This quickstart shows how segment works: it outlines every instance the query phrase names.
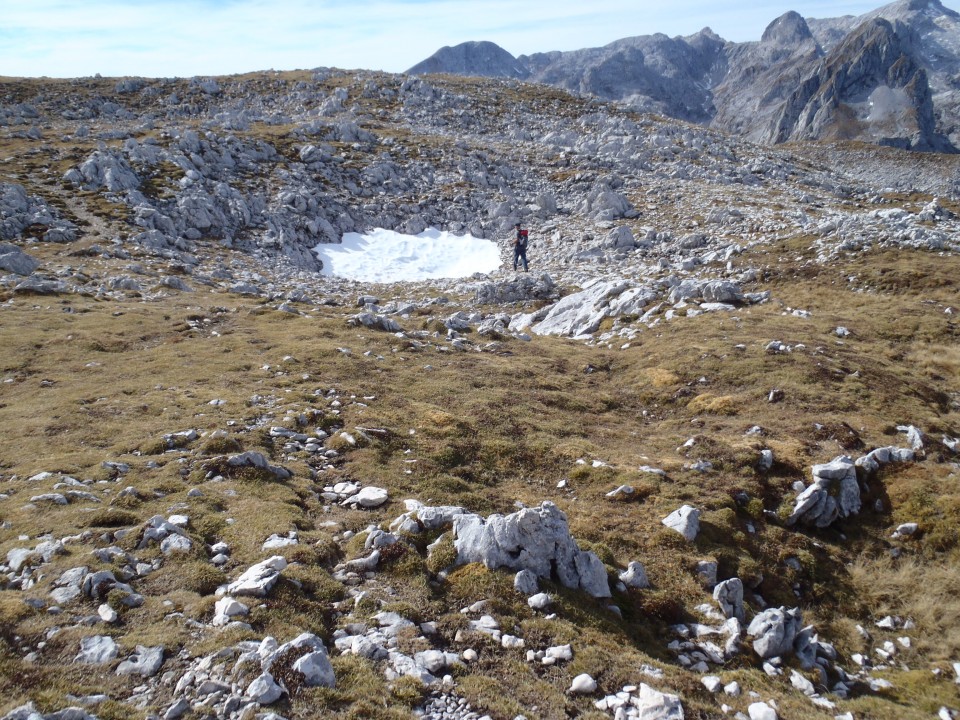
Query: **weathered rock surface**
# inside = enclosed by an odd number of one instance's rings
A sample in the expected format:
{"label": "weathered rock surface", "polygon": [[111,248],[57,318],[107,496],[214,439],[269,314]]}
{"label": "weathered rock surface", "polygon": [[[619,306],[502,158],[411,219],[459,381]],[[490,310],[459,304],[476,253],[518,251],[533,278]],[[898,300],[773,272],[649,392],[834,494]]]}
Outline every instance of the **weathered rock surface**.
{"label": "weathered rock surface", "polygon": [[570,535],[565,514],[551,502],[545,502],[538,508],[526,508],[510,515],[492,515],[485,519],[477,515],[458,515],[453,518],[453,530],[458,564],[480,562],[492,569],[530,570],[539,577],[557,580],[566,587],[581,589],[595,597],[610,597],[610,590],[604,565],[594,553],[581,550]]}
{"label": "weathered rock surface", "polygon": [[699,531],[699,525],[700,511],[692,506],[688,505],[684,505],[672,513],[662,520],[662,524],[678,532],[687,540],[691,542],[695,540]]}
{"label": "weathered rock surface", "polygon": [[287,566],[287,561],[281,556],[274,556],[248,568],[238,579],[230,583],[226,588],[226,592],[233,595],[244,596],[265,597],[279,579],[281,573]]}

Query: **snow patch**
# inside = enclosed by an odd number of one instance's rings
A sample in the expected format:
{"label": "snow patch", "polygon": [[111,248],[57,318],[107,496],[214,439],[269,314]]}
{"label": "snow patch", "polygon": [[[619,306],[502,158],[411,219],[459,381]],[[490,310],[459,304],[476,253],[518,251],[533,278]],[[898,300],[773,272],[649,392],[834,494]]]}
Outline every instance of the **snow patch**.
{"label": "snow patch", "polygon": [[491,273],[501,266],[500,250],[495,242],[466,235],[458,236],[446,231],[429,229],[415,236],[379,228],[365,234],[349,233],[344,235],[340,244],[319,244],[312,250],[323,263],[322,275],[367,282],[395,282],[467,277],[476,273]]}

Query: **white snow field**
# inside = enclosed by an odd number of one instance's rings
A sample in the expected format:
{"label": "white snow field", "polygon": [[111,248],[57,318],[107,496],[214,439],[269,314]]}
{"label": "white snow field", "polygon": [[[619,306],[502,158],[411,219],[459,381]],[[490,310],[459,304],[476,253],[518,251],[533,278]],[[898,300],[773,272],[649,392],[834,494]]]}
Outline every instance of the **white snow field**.
{"label": "white snow field", "polygon": [[401,234],[391,230],[375,229],[367,234],[348,233],[344,235],[341,244],[319,244],[312,249],[323,264],[321,274],[352,280],[383,283],[466,277],[478,272],[491,273],[502,265],[500,250],[495,242],[466,235],[460,236],[431,228],[415,236]]}

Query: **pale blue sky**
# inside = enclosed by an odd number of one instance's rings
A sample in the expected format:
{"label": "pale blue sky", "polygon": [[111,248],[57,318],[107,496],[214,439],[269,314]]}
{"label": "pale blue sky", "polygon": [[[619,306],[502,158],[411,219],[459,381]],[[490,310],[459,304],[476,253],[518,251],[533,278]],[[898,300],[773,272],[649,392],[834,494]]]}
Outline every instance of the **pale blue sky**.
{"label": "pale blue sky", "polygon": [[868,1],[772,0],[726,4],[708,0],[639,1],[635,0],[532,0],[526,3],[497,0],[459,2],[452,0],[0,0],[0,75],[68,77],[91,75],[160,77],[233,74],[257,70],[289,70],[323,66],[402,72],[442,47],[472,40],[491,40],[514,55],[600,46],[624,37],[662,32],[670,36],[690,35],[707,26],[726,39],[736,41],[757,40],[768,23],[790,9],[806,17],[823,18],[863,14],[885,3]]}

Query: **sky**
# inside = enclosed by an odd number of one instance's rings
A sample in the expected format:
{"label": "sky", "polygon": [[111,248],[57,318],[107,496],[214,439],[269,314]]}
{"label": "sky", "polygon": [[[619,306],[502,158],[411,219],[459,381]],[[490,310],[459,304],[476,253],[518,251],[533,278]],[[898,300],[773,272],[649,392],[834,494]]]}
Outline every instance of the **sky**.
{"label": "sky", "polygon": [[288,70],[327,67],[403,72],[441,48],[469,41],[492,41],[514,55],[602,46],[623,37],[651,34],[689,35],[707,27],[731,42],[758,40],[767,24],[790,9],[806,17],[824,18],[862,14],[885,4],[882,0],[716,2],[712,0],[531,0],[524,2],[493,0],[0,0],[0,76],[57,77],[105,76],[184,77],[233,74],[262,70]]}
{"label": "sky", "polygon": [[367,234],[345,233],[341,244],[319,244],[313,250],[324,265],[321,274],[365,282],[393,282],[468,277],[477,272],[492,273],[501,266],[500,248],[495,242],[466,235],[458,236],[448,232],[431,229],[414,236],[383,229],[376,229]]}

